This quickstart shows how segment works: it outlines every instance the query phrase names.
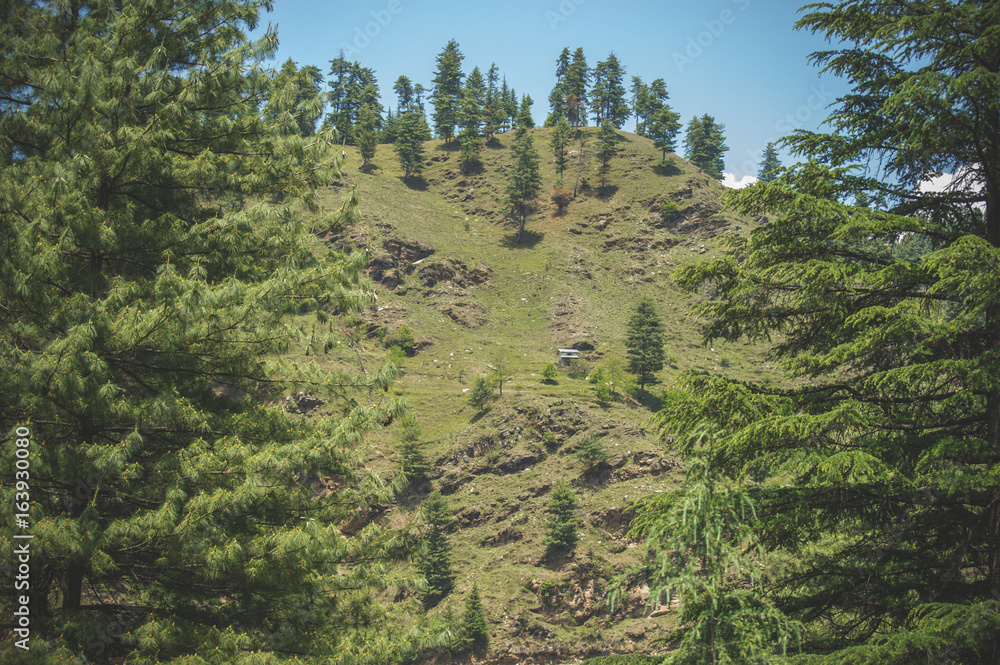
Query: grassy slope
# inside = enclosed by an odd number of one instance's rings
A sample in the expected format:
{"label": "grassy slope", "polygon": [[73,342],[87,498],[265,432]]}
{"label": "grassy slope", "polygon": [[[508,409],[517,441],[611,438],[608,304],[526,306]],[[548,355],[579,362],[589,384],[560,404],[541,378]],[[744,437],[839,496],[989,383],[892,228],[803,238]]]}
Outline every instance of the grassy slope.
{"label": "grassy slope", "polygon": [[[720,211],[721,186],[675,155],[671,175],[660,175],[652,167],[661,157],[648,139],[622,132],[619,153],[601,191],[593,157],[574,155],[563,179],[571,190],[577,178],[588,183],[560,217],[554,215],[547,197],[558,180],[546,130],[532,130],[542,159],[543,187],[536,213],[529,218],[524,244],[514,243],[516,228],[503,216],[502,198],[512,133],[498,137],[482,153],[482,170],[469,176],[459,173],[457,152],[437,141],[427,144],[428,166],[421,179],[404,182],[392,146],[380,146],[370,175],[350,168],[359,161],[348,147],[349,171],[344,180],[320,194],[325,205],[332,207],[347,185],[356,185],[362,197],[363,220],[352,232],[353,242],[379,254],[387,237],[423,241],[436,249],[395,290],[378,286],[378,305],[366,316],[376,325],[392,330],[406,321],[424,348],[407,362],[396,390],[407,398],[422,428],[435,486],[448,493],[460,524],[453,536],[456,591],[438,607],[459,609],[464,594],[477,580],[490,619],[494,652],[550,653],[555,660],[575,654],[655,650],[651,641],[672,623],[670,617],[645,619],[638,599],[612,617],[604,604],[605,579],[635,563],[638,549],[623,536],[628,517],[621,514],[639,496],[673,488],[681,476],[668,451],[641,427],[658,400],[599,407],[587,382],[562,374],[555,385],[544,385],[538,373],[559,347],[587,341],[595,349],[582,355],[590,364],[624,353],[625,327],[632,303],[645,294],[655,299],[666,325],[670,363],[658,376],[665,386],[683,369],[729,367],[730,374],[750,376],[768,371],[758,352],[744,346],[713,349],[700,344],[698,323],[687,314],[693,299],[671,284],[670,273],[679,266],[714,255],[721,235],[743,232],[752,224]],[[581,535],[575,556],[558,562],[543,562],[546,491],[559,478],[573,482],[580,497]],[[469,404],[463,391],[497,359],[503,352],[512,371],[502,399],[491,403],[484,414]],[[493,273],[485,284],[463,286],[443,281],[428,289],[420,282],[420,270],[449,256],[471,267],[486,265]],[[598,432],[612,455],[609,466],[589,472],[571,452],[586,431]],[[389,476],[399,467],[395,432],[391,429],[373,438],[371,464]],[[397,524],[409,518],[421,497],[414,495],[389,512],[386,519]],[[474,309],[482,326],[461,326],[443,312]],[[560,592],[548,606],[540,600],[538,583],[552,579]],[[676,202],[682,212],[664,224],[659,208],[667,199]],[[369,363],[379,363],[383,354],[375,339],[362,346]],[[504,529],[519,540],[495,546],[483,541]],[[546,448],[540,437],[545,430],[557,433],[558,447]],[[589,129],[588,153],[596,143],[596,129]]]}

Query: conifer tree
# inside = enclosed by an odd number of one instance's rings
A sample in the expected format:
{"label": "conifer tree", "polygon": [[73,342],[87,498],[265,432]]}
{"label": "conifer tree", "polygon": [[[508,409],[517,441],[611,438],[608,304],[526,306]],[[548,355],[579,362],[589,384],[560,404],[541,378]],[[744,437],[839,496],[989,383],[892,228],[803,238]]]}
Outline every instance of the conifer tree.
{"label": "conifer tree", "polygon": [[626,345],[629,371],[635,374],[639,383],[640,391],[644,390],[645,385],[655,379],[654,373],[663,368],[665,358],[664,345],[664,330],[662,322],[651,299],[643,298],[637,303],[635,311],[628,323]]}
{"label": "conifer tree", "polygon": [[645,135],[643,123],[643,119],[648,116],[646,109],[649,97],[649,86],[645,84],[639,76],[633,76],[630,88],[632,94],[631,101],[632,114],[634,113],[636,121],[635,133],[641,136]]}
{"label": "conifer tree", "polygon": [[492,396],[492,387],[485,377],[478,377],[473,388],[469,394],[469,404],[476,406],[482,410],[486,400]]}
{"label": "conifer tree", "polygon": [[602,188],[606,186],[607,173],[610,167],[610,162],[617,153],[618,149],[617,144],[618,140],[618,136],[614,128],[613,124],[608,118],[601,122],[601,128],[598,138],[598,146],[595,155],[600,163],[599,171],[601,179],[601,184]]}
{"label": "conifer tree", "polygon": [[565,46],[557,60],[556,73],[556,82],[551,91],[548,98],[550,111],[545,121],[544,126],[549,127],[557,126],[560,119],[566,119],[566,98],[567,92],[565,77],[570,65],[570,50]]}
{"label": "conifer tree", "polygon": [[522,95],[518,113],[518,122],[529,129],[535,127],[534,121],[531,115],[531,108],[533,101],[530,95]]}
{"label": "conifer tree", "polygon": [[394,147],[404,171],[404,179],[422,173],[424,166],[424,138],[421,125],[422,117],[416,111],[410,111],[400,115],[396,121],[396,138]]}
{"label": "conifer tree", "polygon": [[393,89],[397,96],[397,110],[401,113],[410,110],[415,101],[413,85],[408,77],[400,75],[394,84]]}
{"label": "conifer tree", "polygon": [[[800,648],[803,626],[784,615],[766,595],[761,572],[763,553],[750,526],[755,516],[754,505],[743,488],[712,471],[709,458],[713,438],[702,428],[690,435],[688,447],[700,452],[689,459],[683,487],[668,495],[657,494],[640,503],[630,536],[645,537],[649,561],[645,570],[652,571],[650,583],[650,603],[654,609],[663,604],[678,603],[678,623],[683,634],[669,662],[676,663],[734,663],[763,665]],[[621,591],[622,577],[612,583],[611,599],[613,605]]]}
{"label": "conifer tree", "polygon": [[778,171],[781,167],[777,150],[773,142],[769,142],[766,147],[763,154],[761,164],[758,173],[758,179],[760,182],[767,183],[774,181],[779,175]]}
{"label": "conifer tree", "polygon": [[689,123],[684,143],[687,159],[706,173],[717,179],[723,179],[724,161],[724,155],[728,148],[724,143],[724,125],[718,124],[712,116],[705,114],[700,118],[694,117]]}
{"label": "conifer tree", "polygon": [[572,134],[572,129],[565,118],[560,118],[553,131],[550,143],[555,159],[556,168],[558,169],[559,179],[561,182],[567,163],[567,148],[571,140]]}
{"label": "conifer tree", "polygon": [[308,65],[299,69],[294,61],[288,58],[274,78],[273,87],[268,96],[268,100],[264,108],[264,114],[274,121],[283,124],[277,117],[283,113],[290,113],[295,119],[298,132],[305,137],[312,136],[316,130],[316,124],[322,112],[322,88],[323,78],[318,68]]}
{"label": "conifer tree", "polygon": [[[774,353],[795,382],[785,389],[705,374],[684,376],[685,392],[657,417],[666,432],[684,431],[705,420],[724,435],[712,462],[726,475],[761,478],[756,490],[763,545],[797,563],[770,583],[775,595],[803,620],[823,617],[806,649],[838,662],[932,662],[997,663],[1000,653],[1000,515],[996,471],[1000,456],[1000,372],[996,371],[1000,246],[1000,184],[1000,134],[980,131],[1000,118],[999,77],[994,47],[1000,9],[995,3],[891,3],[850,1],[811,6],[798,25],[818,32],[839,47],[813,56],[815,63],[850,77],[851,91],[838,101],[830,119],[833,133],[798,132],[785,143],[807,162],[730,197],[736,211],[772,219],[724,257],[678,274],[684,287],[712,296],[700,309],[708,319],[705,340],[774,339]],[[929,174],[946,169],[956,177],[946,192],[920,186]],[[883,202],[874,208],[852,204],[869,196]]]}
{"label": "conifer tree", "polygon": [[483,117],[484,124],[483,135],[488,143],[504,124],[504,116],[501,90],[498,86],[499,78],[499,70],[494,62],[488,71],[486,81],[486,94]]}
{"label": "conifer tree", "polygon": [[477,584],[473,583],[473,587],[465,601],[464,612],[462,619],[463,633],[466,640],[470,641],[473,648],[479,650],[484,650],[488,648],[489,640],[488,626]]}
{"label": "conifer tree", "polygon": [[451,39],[436,59],[437,67],[433,80],[434,86],[432,90],[431,98],[434,108],[433,119],[435,132],[448,143],[454,135],[455,126],[460,122],[460,117],[462,98],[462,80],[464,76],[461,70],[461,64],[464,57],[456,40]]}
{"label": "conifer tree", "polygon": [[516,216],[519,224],[518,228],[517,243],[521,242],[527,216],[531,211],[541,186],[541,176],[539,170],[539,156],[533,142],[533,138],[524,125],[520,125],[517,130],[511,151],[514,162],[508,181],[506,192],[506,200],[510,214]]}
{"label": "conifer tree", "polygon": [[447,595],[453,587],[454,575],[451,568],[451,545],[448,538],[448,533],[454,522],[448,501],[436,490],[424,500],[421,507],[424,522],[427,528],[416,559],[416,567],[427,583],[427,598],[432,604]]}
{"label": "conifer tree", "polygon": [[486,85],[478,67],[475,67],[466,79],[462,94],[458,123],[464,135],[478,137],[483,123],[485,98],[486,94]]}
{"label": "conifer tree", "polygon": [[575,513],[578,503],[575,493],[567,482],[559,481],[552,489],[546,509],[552,516],[546,523],[546,536],[543,543],[546,547],[546,555],[551,558],[572,552],[575,548],[578,537],[577,531],[578,521]]}
{"label": "conifer tree", "polygon": [[[379,137],[378,124],[380,114],[373,104],[367,104],[360,110],[355,128],[355,141],[360,153],[362,161],[360,168],[366,170],[371,159],[375,157]],[[366,96],[375,94],[374,86],[369,85]]]}
{"label": "conifer tree", "polygon": [[597,124],[602,124],[605,119],[609,120],[615,129],[619,129],[626,121],[630,113],[630,109],[626,101],[626,93],[624,85],[624,69],[613,51],[606,60],[598,62],[593,72],[593,85],[590,91],[590,100]]}
{"label": "conifer tree", "polygon": [[587,123],[589,82],[591,74],[582,48],[577,48],[565,73],[564,101],[567,119],[573,127],[585,126]]}
{"label": "conifer tree", "polygon": [[661,149],[662,153],[661,163],[665,163],[667,159],[667,153],[676,151],[676,137],[681,127],[680,114],[672,110],[669,106],[664,104],[650,116],[646,131],[648,136],[653,139],[655,147]]}
{"label": "conifer tree", "polygon": [[[0,72],[5,97],[0,122],[0,431],[30,430],[31,652],[41,662],[230,662],[324,661],[334,657],[369,663],[384,662],[396,651],[379,595],[390,579],[383,567],[402,553],[406,542],[372,523],[349,535],[338,530],[389,492],[363,469],[356,442],[399,410],[375,398],[394,377],[390,372],[323,372],[284,360],[282,353],[312,336],[300,316],[352,311],[366,302],[362,254],[344,255],[316,242],[312,231],[344,222],[357,208],[353,197],[336,217],[318,215],[313,191],[336,175],[334,136],[324,130],[305,140],[294,115],[260,112],[276,81],[259,64],[276,51],[273,33],[251,43],[244,35],[258,23],[259,2],[8,3],[4,10]],[[277,396],[301,385],[338,407],[341,417],[307,420],[284,411]],[[327,477],[342,489],[321,499],[300,477]],[[22,655],[5,639],[0,660],[18,663]],[[14,445],[1,451],[3,469],[15,469]],[[12,506],[14,486],[4,480],[0,496]],[[0,547],[5,561],[16,561],[9,538]],[[0,608],[12,617],[12,595],[4,593]],[[316,335],[316,343],[336,345],[336,337]],[[14,583],[6,571],[0,577],[8,590]],[[373,395],[370,405],[356,390]]]}

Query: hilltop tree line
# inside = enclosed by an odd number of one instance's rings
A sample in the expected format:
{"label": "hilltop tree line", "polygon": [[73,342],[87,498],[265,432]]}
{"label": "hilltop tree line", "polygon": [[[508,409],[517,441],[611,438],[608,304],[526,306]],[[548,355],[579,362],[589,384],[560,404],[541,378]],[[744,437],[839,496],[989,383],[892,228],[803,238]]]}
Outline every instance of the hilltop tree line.
{"label": "hilltop tree line", "polygon": [[[459,141],[463,166],[474,164],[480,151],[497,133],[535,125],[531,112],[533,101],[529,95],[518,95],[494,62],[484,73],[477,65],[467,75],[462,68],[464,57],[456,40],[450,40],[437,57],[430,88],[400,75],[393,85],[397,106],[383,108],[379,86],[373,70],[341,55],[330,61],[326,91],[319,70],[310,64],[299,69],[291,59],[282,64],[280,76],[288,89],[280,105],[269,104],[269,112],[292,112],[303,136],[310,136],[318,125],[336,130],[341,143],[358,146],[365,161],[372,159],[377,144],[395,144],[407,176],[419,173],[423,155],[419,144],[436,136],[446,142]],[[557,128],[562,120],[575,129],[593,123],[619,129],[634,115],[636,134],[651,138],[664,155],[677,149],[677,137],[682,127],[679,114],[670,107],[666,81],[660,77],[647,84],[638,76],[632,76],[628,92],[625,86],[625,69],[614,53],[590,68],[582,48],[564,48],[556,60],[556,82],[548,98],[550,109],[543,126]],[[724,127],[708,114],[690,119],[683,144],[686,158],[714,177],[721,178],[725,150]],[[433,110],[428,118],[424,102],[429,101]],[[328,109],[325,116],[321,115],[324,100]],[[320,103],[295,107],[305,101]]]}

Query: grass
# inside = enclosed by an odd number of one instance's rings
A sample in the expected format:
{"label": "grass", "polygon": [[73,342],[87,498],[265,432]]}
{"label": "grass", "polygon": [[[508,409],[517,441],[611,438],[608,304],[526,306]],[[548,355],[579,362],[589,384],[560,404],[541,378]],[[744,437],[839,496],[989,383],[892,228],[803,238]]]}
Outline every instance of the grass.
{"label": "grass", "polygon": [[[670,278],[674,269],[718,255],[721,235],[746,234],[753,224],[720,209],[723,186],[674,155],[670,169],[657,170],[661,155],[648,139],[623,133],[604,188],[599,192],[595,160],[572,158],[562,181],[567,188],[586,182],[561,215],[547,200],[558,179],[546,129],[531,130],[542,161],[543,188],[521,244],[515,243],[516,227],[503,213],[504,168],[509,168],[512,133],[502,135],[483,151],[480,172],[465,176],[459,172],[457,154],[436,141],[427,145],[428,164],[420,179],[405,181],[391,146],[379,146],[369,174],[357,171],[358,157],[350,146],[345,177],[320,192],[320,205],[332,210],[349,187],[356,187],[362,202],[362,220],[336,242],[383,254],[386,238],[423,242],[435,249],[394,289],[376,285],[377,302],[363,315],[372,325],[395,331],[404,321],[413,329],[420,351],[405,360],[393,393],[405,397],[422,430],[422,449],[432,465],[432,486],[445,491],[461,524],[453,535],[456,590],[433,611],[460,610],[463,596],[476,580],[492,627],[491,643],[559,644],[579,656],[625,649],[654,650],[651,640],[633,635],[647,620],[610,614],[604,599],[608,574],[635,566],[641,548],[624,537],[624,524],[609,525],[643,495],[671,490],[681,480],[680,468],[653,474],[649,460],[673,457],[642,426],[659,400],[654,395],[684,370],[703,369],[745,378],[767,372],[761,348],[743,344],[711,347],[701,343],[701,322],[687,314],[698,296],[681,292]],[[542,383],[544,363],[557,361],[555,348],[587,343],[594,349],[580,354],[589,365],[624,354],[625,327],[633,303],[643,296],[653,297],[667,328],[667,363],[641,406],[633,401],[599,405],[589,383],[561,372],[552,383]],[[580,538],[574,556],[555,564],[543,560],[547,491],[557,480],[571,481],[579,496]],[[420,270],[446,259],[490,269],[490,280],[474,286],[442,281],[428,289],[420,281]],[[512,370],[502,398],[491,401],[483,411],[467,402],[475,377],[487,374],[501,352]],[[383,362],[386,354],[376,338],[307,359],[329,368]],[[370,437],[369,464],[385,477],[396,474],[399,464],[396,424]],[[587,431],[598,434],[612,456],[604,473],[588,473],[572,450]],[[411,495],[381,518],[396,526],[409,520],[421,497]],[[544,606],[533,586],[548,579],[565,591],[560,602]],[[447,315],[448,308],[477,311],[481,325],[463,326]],[[521,535],[518,541],[492,546],[486,540],[506,528]],[[594,596],[583,606],[569,602],[593,580]],[[526,621],[553,633],[544,640],[525,630]],[[544,431],[556,433],[557,445],[549,448],[542,439]],[[605,571],[596,579],[581,578],[580,569]],[[670,615],[657,620],[660,630],[672,626]],[[675,213],[664,223],[663,209]]]}

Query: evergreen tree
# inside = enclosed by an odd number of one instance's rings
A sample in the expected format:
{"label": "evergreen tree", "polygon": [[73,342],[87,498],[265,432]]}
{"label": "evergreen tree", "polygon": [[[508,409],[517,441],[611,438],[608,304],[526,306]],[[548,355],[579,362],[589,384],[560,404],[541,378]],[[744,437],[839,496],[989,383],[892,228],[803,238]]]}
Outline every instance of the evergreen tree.
{"label": "evergreen tree", "polygon": [[557,126],[560,119],[566,119],[566,96],[568,93],[566,86],[565,77],[570,65],[570,52],[568,48],[564,47],[557,61],[556,74],[556,83],[549,95],[548,102],[549,100],[550,111],[544,124],[545,127],[550,127]]}
{"label": "evergreen tree", "polygon": [[551,519],[546,522],[546,536],[543,543],[546,547],[546,555],[550,557],[558,556],[572,552],[575,548],[578,537],[577,531],[578,523],[575,512],[578,505],[576,496],[570,485],[562,481],[558,481],[552,489],[546,509],[551,515]]}
{"label": "evergreen tree", "polygon": [[422,118],[417,112],[411,111],[401,114],[396,121],[396,140],[394,146],[404,172],[404,178],[408,178],[414,175],[419,175],[424,169],[424,138],[421,124]]}
{"label": "evergreen tree", "polygon": [[617,149],[618,136],[614,128],[613,124],[608,118],[601,122],[601,128],[598,138],[598,145],[596,156],[600,164],[599,170],[602,188],[606,186],[606,179],[610,166],[610,162],[617,153]]}
{"label": "evergreen tree", "polygon": [[711,115],[705,114],[701,118],[693,117],[688,126],[684,144],[687,159],[706,173],[717,179],[723,179],[724,161],[724,153],[729,149],[724,143],[724,125],[718,124]]}
{"label": "evergreen tree", "polygon": [[[838,662],[914,663],[921,662],[995,663],[1000,655],[1000,496],[996,479],[1000,450],[1000,375],[996,363],[1000,300],[995,267],[1000,259],[1000,186],[990,173],[1000,173],[1000,134],[980,131],[1000,117],[999,68],[984,67],[984,53],[996,63],[995,35],[1000,9],[994,2],[910,3],[840,2],[813,6],[798,25],[821,33],[839,48],[813,56],[818,65],[850,75],[852,91],[840,99],[830,121],[835,133],[798,132],[787,143],[809,162],[731,196],[739,213],[774,217],[723,258],[680,271],[682,285],[713,297],[700,308],[709,319],[705,339],[767,339],[781,331],[773,352],[795,379],[795,388],[779,389],[711,375],[685,376],[687,391],[657,418],[667,432],[683,431],[704,420],[723,433],[713,463],[728,476],[756,476],[762,543],[796,564],[771,582],[774,593],[805,620],[822,617],[822,625],[806,648]],[[942,168],[957,174],[951,191],[931,191],[920,186],[927,174]],[[876,208],[850,205],[865,195],[883,200]],[[866,163],[864,173],[844,167]]]}
{"label": "evergreen tree", "polygon": [[567,164],[567,148],[571,140],[572,134],[572,129],[565,118],[560,118],[553,131],[550,143],[555,159],[555,163],[559,173],[559,180],[562,181],[564,171]]}
{"label": "evergreen tree", "polygon": [[394,84],[393,89],[397,96],[397,109],[402,113],[411,109],[415,102],[414,89],[410,79],[404,75],[400,75]]}
{"label": "evergreen tree", "polygon": [[643,118],[648,116],[646,109],[649,97],[649,87],[643,82],[639,76],[633,76],[630,90],[632,94],[631,100],[632,110],[636,119],[635,133],[640,136],[644,136]]}
{"label": "evergreen tree", "polygon": [[565,73],[564,101],[566,117],[573,127],[585,126],[587,124],[589,79],[591,74],[582,48],[577,48]]}
{"label": "evergreen tree", "polygon": [[[362,161],[360,168],[366,171],[369,161],[375,157],[379,137],[378,124],[381,115],[375,106],[370,103],[362,107],[359,113],[357,123],[355,127],[355,141],[359,149]],[[370,99],[376,92],[373,85],[369,84],[362,98]]]}
{"label": "evergreen tree", "polygon": [[331,108],[324,122],[324,128],[335,128],[341,142],[357,145],[356,127],[362,108],[369,106],[375,109],[378,115],[376,127],[381,125],[381,107],[377,81],[373,70],[362,66],[357,62],[349,62],[342,55],[332,61],[329,80],[330,90],[327,96],[327,101]]}
{"label": "evergreen tree", "polygon": [[499,120],[498,131],[506,131],[514,126],[510,122],[510,118],[508,112],[508,102],[512,92],[504,77],[498,96],[497,105],[497,109]]}
{"label": "evergreen tree", "polygon": [[647,134],[654,142],[654,146],[662,150],[662,163],[667,161],[667,152],[674,152],[676,148],[676,137],[681,127],[680,114],[673,111],[668,105],[664,105],[652,113],[649,120]]}
{"label": "evergreen tree", "polygon": [[487,650],[489,643],[488,625],[478,589],[478,585],[474,583],[471,591],[466,599],[462,621],[463,633],[466,640],[470,641],[474,649],[481,650]]}
{"label": "evergreen tree", "polygon": [[778,169],[782,168],[778,156],[777,150],[773,142],[769,142],[766,147],[764,152],[758,174],[758,178],[760,182],[767,183],[774,181],[778,176]]}
{"label": "evergreen tree", "polygon": [[460,121],[462,94],[462,80],[464,76],[461,70],[461,64],[464,57],[460,50],[457,41],[451,39],[436,59],[437,67],[433,81],[434,85],[431,96],[434,107],[433,119],[435,132],[448,143],[454,135],[454,128]]}
{"label": "evergreen tree", "polygon": [[418,571],[427,581],[427,600],[433,603],[447,595],[451,591],[455,577],[451,567],[451,545],[447,535],[454,522],[447,500],[436,490],[424,500],[421,506],[423,521],[427,529],[416,558],[416,566]]}
{"label": "evergreen tree", "polygon": [[465,86],[462,92],[462,98],[458,124],[462,129],[464,135],[478,137],[483,123],[486,85],[477,66],[466,78]]}
{"label": "evergreen tree", "polygon": [[[787,655],[790,646],[797,651],[801,641],[803,626],[785,616],[766,595],[761,572],[763,552],[749,526],[755,515],[753,504],[742,488],[712,471],[709,460],[697,455],[689,459],[683,486],[671,495],[659,494],[641,503],[630,536],[646,538],[646,547],[650,560],[645,570],[651,570],[650,599],[652,605],[678,603],[678,624],[684,632],[669,662],[678,664],[725,663],[760,664],[773,663],[775,654]],[[704,451],[705,439],[712,439],[703,431],[696,431],[692,438],[699,443],[691,448]],[[612,584],[612,604],[616,600],[623,584],[621,577]]]}
{"label": "evergreen tree", "polygon": [[482,410],[486,400],[492,396],[492,389],[489,383],[485,377],[478,377],[474,386],[469,395],[469,404],[476,406]]}
{"label": "evergreen tree", "polygon": [[294,61],[288,58],[274,78],[273,85],[264,108],[264,114],[274,122],[284,125],[277,117],[283,113],[289,113],[295,118],[297,131],[304,137],[312,136],[316,130],[316,124],[322,112],[322,89],[323,77],[317,67],[308,65],[299,69]]}
{"label": "evergreen tree", "polygon": [[479,163],[479,157],[483,144],[481,139],[472,129],[464,130],[460,138],[460,151],[459,160],[463,173],[470,173]]}
{"label": "evergreen tree", "polygon": [[644,297],[638,302],[634,313],[628,322],[626,344],[628,365],[629,371],[636,375],[639,383],[640,391],[644,390],[646,384],[655,380],[655,373],[663,368],[665,358],[664,345],[664,328],[653,301]]}
{"label": "evergreen tree", "polygon": [[513,87],[509,87],[506,99],[504,101],[504,110],[507,117],[508,127],[515,128],[519,124],[518,120],[520,109],[517,93]]}
{"label": "evergreen tree", "polygon": [[615,129],[619,129],[625,122],[630,114],[630,109],[626,101],[626,93],[624,85],[624,69],[613,52],[606,59],[598,63],[593,72],[593,85],[590,92],[590,102],[598,125],[602,124],[604,120],[608,120]]}
{"label": "evergreen tree", "polygon": [[535,127],[534,121],[531,115],[531,108],[533,101],[529,95],[523,95],[521,101],[518,112],[518,123],[530,129]]}
{"label": "evergreen tree", "polygon": [[580,442],[577,447],[576,456],[582,460],[587,468],[592,467],[597,464],[605,461],[610,457],[610,453],[598,437],[592,433],[587,433]]}
{"label": "evergreen tree", "polygon": [[539,170],[539,156],[533,142],[533,138],[524,125],[520,125],[517,129],[511,152],[514,163],[508,181],[506,192],[506,201],[510,215],[516,216],[519,221],[517,243],[521,241],[527,216],[530,212],[541,186],[541,176]]}
{"label": "evergreen tree", "polygon": [[504,116],[501,90],[498,86],[499,78],[499,70],[494,62],[488,71],[486,81],[486,94],[483,117],[484,124],[483,135],[488,143],[504,124]]}
{"label": "evergreen tree", "polygon": [[415,417],[408,415],[402,419],[399,436],[402,443],[401,449],[402,457],[401,470],[407,477],[411,486],[422,483],[425,479],[430,466],[420,447],[421,430]]}
{"label": "evergreen tree", "polygon": [[[406,543],[373,523],[348,536],[337,529],[391,496],[360,465],[359,438],[399,411],[393,403],[367,402],[356,391],[380,396],[393,374],[323,373],[284,360],[281,353],[312,335],[302,313],[349,312],[365,303],[364,256],[341,254],[315,242],[314,230],[340,221],[315,215],[314,190],[336,176],[333,134],[322,131],[305,140],[295,115],[262,113],[260,104],[277,85],[260,64],[277,50],[273,33],[253,43],[244,35],[258,23],[259,3],[6,3],[2,29],[0,147],[0,431],[29,433],[31,507],[30,654],[38,662],[324,662],[333,657],[367,663],[386,662],[397,651],[381,600],[388,565]],[[304,420],[285,411],[275,397],[303,383],[337,407],[341,417]],[[339,489],[321,499],[300,477],[328,477]],[[0,647],[0,661],[21,662],[26,655],[8,639]],[[14,444],[0,451],[4,469],[17,469]],[[13,507],[15,485],[4,480],[0,497]],[[0,595],[4,616],[13,617],[13,595]],[[10,538],[0,546],[7,562],[16,560]],[[9,567],[0,577],[9,590],[15,584]],[[350,199],[342,214],[352,216],[357,199]]]}

